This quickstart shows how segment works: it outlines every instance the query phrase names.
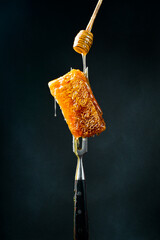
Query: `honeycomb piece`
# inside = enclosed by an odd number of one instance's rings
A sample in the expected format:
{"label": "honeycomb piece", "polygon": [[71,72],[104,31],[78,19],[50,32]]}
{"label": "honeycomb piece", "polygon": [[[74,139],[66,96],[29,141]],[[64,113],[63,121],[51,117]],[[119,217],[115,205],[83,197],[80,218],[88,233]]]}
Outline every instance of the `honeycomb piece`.
{"label": "honeycomb piece", "polygon": [[102,116],[102,112],[97,102],[89,85],[88,84],[88,80],[83,72],[79,70],[74,69],[69,72],[63,76],[57,79],[53,80],[49,82],[49,86],[51,93],[58,103],[62,111],[64,117],[72,134],[77,139],[80,137],[87,138],[85,137],[90,137],[96,134],[98,135],[107,128]]}

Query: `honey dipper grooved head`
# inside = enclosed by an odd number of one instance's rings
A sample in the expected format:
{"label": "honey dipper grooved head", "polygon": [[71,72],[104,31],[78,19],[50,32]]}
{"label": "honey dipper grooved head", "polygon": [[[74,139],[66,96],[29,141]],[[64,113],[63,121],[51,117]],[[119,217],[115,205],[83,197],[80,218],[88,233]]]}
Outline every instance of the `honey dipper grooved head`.
{"label": "honey dipper grooved head", "polygon": [[89,31],[85,30],[81,30],[76,36],[74,40],[73,49],[77,52],[81,54],[82,54],[86,55],[89,51],[92,45],[93,41],[93,34]]}

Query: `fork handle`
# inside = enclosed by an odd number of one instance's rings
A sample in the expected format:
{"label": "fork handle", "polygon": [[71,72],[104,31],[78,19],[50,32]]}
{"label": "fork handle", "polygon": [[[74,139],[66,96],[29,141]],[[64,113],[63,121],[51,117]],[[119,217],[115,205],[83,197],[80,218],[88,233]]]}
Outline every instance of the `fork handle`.
{"label": "fork handle", "polygon": [[75,180],[74,193],[74,240],[88,240],[88,217],[87,208],[86,189],[86,181],[84,180]]}

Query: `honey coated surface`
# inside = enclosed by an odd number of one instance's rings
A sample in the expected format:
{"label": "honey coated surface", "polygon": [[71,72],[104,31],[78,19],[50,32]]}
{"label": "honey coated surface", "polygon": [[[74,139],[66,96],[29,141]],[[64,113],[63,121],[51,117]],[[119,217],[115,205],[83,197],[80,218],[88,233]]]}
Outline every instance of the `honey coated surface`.
{"label": "honey coated surface", "polygon": [[84,73],[79,70],[74,69],[69,72],[63,76],[57,79],[53,80],[49,82],[49,86],[51,93],[58,103],[61,109],[65,119],[72,134],[75,138],[84,137],[90,137],[96,134],[99,134],[106,129],[105,123],[102,116],[102,112],[96,100],[90,87],[87,82],[87,79]]}

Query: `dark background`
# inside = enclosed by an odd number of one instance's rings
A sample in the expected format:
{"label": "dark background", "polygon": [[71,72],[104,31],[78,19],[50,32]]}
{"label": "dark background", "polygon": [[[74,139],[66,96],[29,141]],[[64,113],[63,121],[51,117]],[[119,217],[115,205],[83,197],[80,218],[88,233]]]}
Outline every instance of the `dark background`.
{"label": "dark background", "polygon": [[[1,158],[1,198],[0,202],[1,212],[0,240],[30,240],[73,239],[73,189],[76,164],[76,158],[72,151],[72,137],[58,106],[57,118],[54,118],[53,101],[47,85],[49,81],[68,72],[70,67],[82,69],[81,56],[72,49],[73,40],[78,31],[85,28],[96,4],[96,0],[66,1],[42,1],[17,0],[13,1],[1,1],[0,12],[0,50],[1,92],[0,96],[2,117],[1,128],[3,158]],[[94,44],[87,57],[90,81],[94,94],[104,113],[104,118],[107,124],[107,130],[99,136],[89,139],[89,150],[85,157],[84,161],[87,184],[90,236],[90,240],[160,240],[160,234],[160,123],[160,32],[159,5],[152,1],[128,1],[104,0],[92,30],[94,37]]]}

